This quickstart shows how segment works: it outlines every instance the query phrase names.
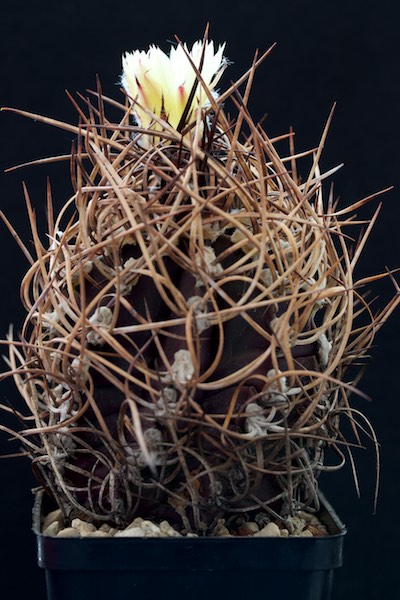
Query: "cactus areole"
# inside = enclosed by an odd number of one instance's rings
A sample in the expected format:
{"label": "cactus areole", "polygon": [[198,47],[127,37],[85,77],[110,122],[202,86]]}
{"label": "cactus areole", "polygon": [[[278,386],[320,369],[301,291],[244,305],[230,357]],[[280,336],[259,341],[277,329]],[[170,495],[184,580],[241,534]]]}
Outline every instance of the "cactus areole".
{"label": "cactus areole", "polygon": [[[121,100],[105,98],[100,87],[78,108],[80,121],[76,126],[20,111],[14,111],[74,133],[77,139],[70,157],[74,194],[55,215],[49,201],[48,243],[41,242],[27,193],[36,255],[31,260],[20,291],[28,314],[18,339],[8,338],[9,369],[28,408],[24,431],[17,433],[41,483],[61,508],[66,522],[76,518],[123,527],[137,516],[157,521],[164,519],[184,531],[208,535],[219,520],[260,511],[286,523],[301,510],[318,511],[317,478],[320,472],[335,465],[324,463],[324,449],[330,445],[342,461],[346,442],[341,431],[341,420],[354,417],[347,396],[354,390],[352,365],[363,363],[377,328],[394,308],[395,300],[373,317],[353,272],[370,228],[353,249],[346,232],[360,203],[342,208],[323,194],[323,180],[336,170],[322,174],[318,166],[330,119],[317,150],[295,153],[292,132],[272,140],[250,114],[247,103],[255,71],[268,52],[235,84],[223,91],[216,91],[227,64],[223,48],[206,39],[189,48],[179,42],[167,55],[157,47],[124,54]],[[307,164],[307,175],[297,174]]]}

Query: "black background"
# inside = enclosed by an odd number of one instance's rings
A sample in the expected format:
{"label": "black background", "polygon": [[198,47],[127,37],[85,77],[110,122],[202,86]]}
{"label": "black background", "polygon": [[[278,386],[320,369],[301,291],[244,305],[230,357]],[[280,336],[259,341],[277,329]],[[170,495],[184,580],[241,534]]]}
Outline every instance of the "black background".
{"label": "black background", "polygon": [[[119,98],[120,53],[155,43],[166,49],[174,34],[190,43],[201,37],[207,20],[211,22],[210,38],[227,42],[226,54],[233,63],[222,80],[222,88],[248,68],[256,48],[263,50],[275,42],[279,43],[257,74],[250,106],[256,119],[267,113],[265,127],[270,136],[295,128],[297,149],[305,149],[316,145],[333,102],[338,102],[322,164],[325,170],[343,162],[345,166],[335,177],[335,189],[342,206],[399,181],[399,47],[396,1],[367,2],[359,0],[320,2],[316,0],[246,1],[144,2],[56,2],[15,0],[2,7],[0,30],[1,79],[0,103],[75,122],[75,113],[63,90],[84,92],[95,85],[95,74],[99,73],[105,94]],[[360,387],[373,398],[372,404],[355,398],[354,405],[363,410],[373,424],[381,444],[382,466],[380,497],[377,514],[372,516],[375,468],[373,448],[356,453],[362,496],[358,501],[349,468],[322,477],[322,486],[349,529],[345,549],[345,566],[336,573],[334,600],[399,598],[400,594],[400,571],[398,567],[400,524],[398,515],[400,415],[398,334],[400,321],[398,312],[378,334],[372,360]],[[67,163],[3,174],[4,168],[28,160],[69,151],[74,136],[5,112],[0,114],[1,168],[0,205],[29,245],[30,241],[21,184],[24,178],[44,232],[46,176],[51,178],[56,208],[60,206],[70,193]],[[44,599],[43,577],[35,565],[34,540],[30,532],[31,487],[35,483],[24,460],[0,461],[0,555],[1,589],[13,588],[13,598]],[[399,240],[399,187],[385,195],[382,212],[360,264],[358,274],[373,273],[400,265]],[[27,263],[3,225],[0,234],[0,337],[5,337],[9,322],[20,323],[23,317],[18,288]],[[373,289],[381,295],[377,307],[390,297],[390,285],[382,283]],[[11,383],[1,383],[0,402],[15,395]],[[368,218],[377,204],[377,200],[359,214]],[[2,435],[0,452],[10,449]]]}

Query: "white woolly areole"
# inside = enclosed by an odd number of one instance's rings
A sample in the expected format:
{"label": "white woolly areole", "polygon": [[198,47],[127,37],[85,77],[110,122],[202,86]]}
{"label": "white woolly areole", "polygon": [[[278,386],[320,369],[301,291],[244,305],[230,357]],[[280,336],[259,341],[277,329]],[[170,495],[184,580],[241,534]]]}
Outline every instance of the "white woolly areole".
{"label": "white woolly areole", "polygon": [[90,363],[89,359],[85,358],[82,361],[80,357],[75,357],[71,363],[70,368],[70,374],[72,379],[77,383],[81,385],[87,382],[89,378],[89,373]]}
{"label": "white woolly areole", "polygon": [[129,270],[134,269],[137,265],[137,261],[133,258],[131,257],[124,262],[123,267],[125,269]]}
{"label": "white woolly areole", "polygon": [[256,437],[265,436],[271,432],[280,432],[284,431],[284,428],[278,424],[271,422],[276,413],[274,409],[270,410],[268,415],[263,414],[263,408],[255,402],[247,404],[246,413],[251,415],[246,418],[245,425],[245,429],[247,437],[255,438]]}
{"label": "white woolly areole", "polygon": [[318,340],[318,353],[320,364],[322,368],[326,368],[328,364],[329,359],[329,355],[332,349],[332,342],[329,341],[325,333],[323,332]]}
{"label": "white woolly areole", "polygon": [[171,387],[166,387],[162,389],[160,397],[157,401],[154,410],[155,416],[167,416],[170,414],[174,414],[176,409],[177,403],[177,392],[175,388]]}
{"label": "white woolly areole", "polygon": [[[214,249],[211,247],[207,246],[203,248],[203,253],[196,253],[195,258],[197,266],[204,268],[207,274],[208,274],[212,277],[219,274],[223,271],[222,265],[216,262],[216,257]],[[201,279],[197,277],[196,286],[197,287],[204,285]]]}
{"label": "white woolly areole", "polygon": [[97,309],[89,319],[91,325],[97,329],[90,330],[87,334],[87,340],[89,344],[100,346],[104,344],[105,342],[104,338],[98,328],[108,331],[112,321],[113,314],[110,308],[102,306]]}
{"label": "white woolly areole", "polygon": [[260,280],[267,288],[273,285],[274,281],[271,270],[268,268],[266,268],[261,271],[260,276]]}
{"label": "white woolly areole", "polygon": [[163,440],[161,431],[157,427],[152,427],[145,430],[143,434],[144,440],[148,454],[147,455],[139,448],[137,449],[127,448],[127,455],[131,454],[134,458],[134,461],[139,468],[144,468],[153,465],[159,466],[165,462],[165,449],[163,446]]}
{"label": "white woolly areole", "polygon": [[192,296],[188,301],[188,306],[191,307],[193,306],[193,313],[196,318],[196,326],[198,333],[202,333],[202,332],[210,327],[210,321],[206,318],[207,310],[207,305],[205,301],[199,296]]}
{"label": "white woolly areole", "polygon": [[[59,322],[59,317],[57,311],[53,310],[55,311],[43,313],[42,318],[42,328],[48,331],[50,335],[57,335],[57,330],[56,326]],[[39,316],[36,312],[34,316]]]}
{"label": "white woolly areole", "polygon": [[[289,388],[287,384],[287,378],[286,376],[282,376],[270,383],[269,388],[272,392],[273,391],[287,392]],[[281,375],[282,372],[280,370],[270,369],[267,373],[267,377],[272,379],[276,377],[276,375]]]}
{"label": "white woolly areole", "polygon": [[230,241],[234,244],[238,243],[243,242],[240,247],[241,251],[245,253],[252,251],[254,248],[254,243],[251,241],[249,239],[240,229],[235,229],[233,233],[230,237]]}
{"label": "white woolly areole", "polygon": [[181,349],[174,354],[174,362],[171,367],[173,380],[181,384],[185,384],[193,378],[194,372],[194,367],[189,350]]}
{"label": "white woolly areole", "polygon": [[53,404],[49,404],[49,409],[52,413],[59,414],[59,420],[61,421],[65,420],[68,416],[75,415],[77,411],[73,410],[70,410],[71,404],[71,391],[69,387],[62,383],[60,383],[53,387],[51,390],[52,395],[56,398],[58,402],[57,405]]}
{"label": "white woolly areole", "polygon": [[327,287],[327,283],[326,276],[319,284],[314,277],[310,277],[305,281],[303,282],[300,289],[309,292],[312,299],[316,295],[316,299],[314,303],[312,314],[313,316],[322,308],[330,303],[330,299],[325,297],[319,298],[318,294],[322,293]]}
{"label": "white woolly areole", "polygon": [[127,295],[131,292],[133,287],[138,283],[139,277],[137,270],[137,261],[131,257],[123,263],[123,267],[120,267],[120,271],[124,271],[123,272],[120,277],[119,288],[119,293],[123,295]]}
{"label": "white woolly areole", "polygon": [[[287,377],[283,375],[269,384],[268,385],[262,398],[266,401],[281,402],[286,401],[288,396],[299,394],[301,391],[301,387],[290,387],[288,384]],[[267,374],[267,377],[272,379],[276,377],[276,375],[281,375],[281,371],[277,371],[274,369],[270,369]]]}
{"label": "white woolly areole", "polygon": [[[78,262],[78,266],[71,269],[71,277],[72,285],[75,286],[79,284],[81,275],[80,274],[82,269],[84,275],[88,274],[92,271],[93,267],[93,261],[88,260]],[[59,274],[61,278],[65,278],[67,275],[67,269],[63,267],[60,269]],[[75,251],[75,250],[72,246],[71,251],[72,255]]]}
{"label": "white woolly areole", "polygon": [[204,239],[209,240],[213,242],[217,240],[219,236],[223,234],[226,228],[227,227],[221,227],[219,222],[214,222],[210,223],[202,224],[202,230]]}

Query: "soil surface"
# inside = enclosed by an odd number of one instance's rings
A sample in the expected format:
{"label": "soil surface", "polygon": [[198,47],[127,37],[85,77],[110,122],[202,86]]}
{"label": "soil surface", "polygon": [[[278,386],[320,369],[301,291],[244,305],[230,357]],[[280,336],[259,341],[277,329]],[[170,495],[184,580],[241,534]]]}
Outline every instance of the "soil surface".
{"label": "soil surface", "polygon": [[[42,523],[42,533],[49,536],[66,537],[181,537],[199,537],[198,534],[183,530],[179,531],[170,525],[166,520],[156,523],[138,516],[125,529],[117,529],[107,524],[97,527],[92,523],[86,522],[80,519],[75,519],[68,525],[63,522],[61,511],[57,509],[45,516]],[[264,513],[258,514],[252,522],[244,517],[240,517],[227,524],[224,519],[220,519],[212,532],[211,536],[226,537],[293,537],[319,537],[328,535],[328,531],[315,514],[300,512],[297,516],[288,518],[285,523],[278,523],[273,521]]]}

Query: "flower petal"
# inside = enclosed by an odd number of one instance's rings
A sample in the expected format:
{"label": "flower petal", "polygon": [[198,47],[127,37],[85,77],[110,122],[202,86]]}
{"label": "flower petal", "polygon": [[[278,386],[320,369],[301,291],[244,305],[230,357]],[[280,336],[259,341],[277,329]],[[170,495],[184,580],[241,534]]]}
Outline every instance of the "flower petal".
{"label": "flower petal", "polygon": [[[133,110],[139,123],[143,128],[160,129],[160,125],[152,123],[153,118],[134,102],[138,102],[145,109],[168,121],[171,126],[177,128],[185,109],[193,87],[196,82],[196,72],[193,65],[199,70],[202,61],[201,76],[210,93],[214,90],[227,64],[223,55],[225,44],[220,45],[216,52],[213,41],[196,41],[189,52],[186,45],[171,46],[169,56],[157,46],[151,45],[147,51],[137,51],[125,53],[122,58],[123,72],[121,82],[133,105]],[[188,114],[191,118],[195,120],[197,108],[204,106],[208,100],[207,93],[199,82]]]}

